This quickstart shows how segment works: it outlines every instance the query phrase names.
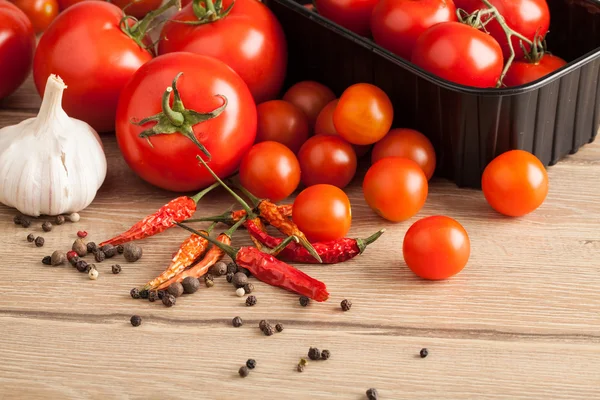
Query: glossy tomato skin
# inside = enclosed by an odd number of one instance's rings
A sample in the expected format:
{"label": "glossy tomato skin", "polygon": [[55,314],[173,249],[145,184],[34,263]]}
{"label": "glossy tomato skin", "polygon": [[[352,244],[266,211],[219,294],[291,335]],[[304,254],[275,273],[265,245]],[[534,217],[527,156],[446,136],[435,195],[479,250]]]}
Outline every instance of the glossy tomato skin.
{"label": "glossy tomato skin", "polygon": [[470,256],[470,239],[464,227],[454,219],[446,216],[431,216],[419,220],[412,225],[406,233],[403,242],[403,256],[408,267],[419,277],[429,280],[443,280],[455,275],[461,271],[466,265]]}
{"label": "glossy tomato skin", "polygon": [[517,217],[525,215],[537,209],[544,201],[548,192],[548,178],[546,170],[540,160],[531,153],[521,150],[513,150],[501,154],[489,163],[482,176],[482,191],[490,206],[500,213],[508,216]]}
{"label": "glossy tomato skin", "polygon": [[25,80],[29,74],[33,60],[35,45],[35,34],[31,23],[27,16],[16,6],[4,0],[0,0],[0,61],[0,93],[0,100],[14,92]]}
{"label": "glossy tomato skin", "polygon": [[309,134],[308,120],[304,112],[291,103],[281,100],[273,100],[257,105],[258,123],[257,128],[256,143],[267,141],[273,141],[281,143],[291,149],[294,153],[298,152],[300,148],[308,138]]}
{"label": "glossy tomato skin", "polygon": [[516,61],[512,63],[505,76],[503,82],[506,86],[511,87],[523,85],[537,80],[566,65],[566,61],[556,56],[548,54],[545,54],[539,62],[533,63],[526,61]]}
{"label": "glossy tomato skin", "polygon": [[[333,114],[339,100],[335,99],[326,105],[321,111],[318,115],[315,125],[314,131],[315,135],[334,135],[339,136],[339,135],[333,123]],[[363,156],[370,150],[371,146],[369,145],[357,145],[351,144],[356,153],[356,157],[359,158]]]}
{"label": "glossy tomato skin", "polygon": [[301,231],[305,233],[310,242],[322,242],[336,240],[346,237],[351,225],[352,217],[350,201],[347,196],[342,190],[335,186],[324,184],[319,184],[304,189],[296,198],[293,204],[292,215],[293,220]]}
{"label": "glossy tomato skin", "polygon": [[427,179],[421,168],[414,161],[400,157],[386,157],[372,165],[366,173],[363,183],[363,191],[366,201],[370,208],[382,217],[393,222],[403,221],[415,215],[424,206],[428,192],[428,186]]}
{"label": "glossy tomato skin", "polygon": [[[159,54],[184,51],[215,57],[233,68],[247,84],[257,104],[276,98],[282,88],[287,66],[287,45],[283,31],[277,19],[265,5],[255,0],[235,0],[234,6],[226,17],[214,22],[196,26],[173,22],[166,23],[160,35],[166,39],[159,42],[158,50]],[[197,21],[191,3],[170,19],[181,21]],[[223,0],[223,9],[228,7],[234,0]]]}
{"label": "glossy tomato skin", "polygon": [[75,4],[79,3],[83,1],[92,1],[90,0],[58,0],[59,8],[62,11]]}
{"label": "glossy tomato skin", "polygon": [[447,22],[435,25],[424,32],[418,39],[413,52],[412,62],[418,66],[446,80],[463,85],[482,88],[487,88],[495,86],[501,74],[504,62],[500,45],[492,36],[467,25],[456,22]]}
{"label": "glossy tomato skin", "polygon": [[327,104],[336,99],[336,97],[332,90],[320,83],[313,81],[303,81],[295,84],[288,89],[283,96],[283,100],[290,102],[300,108],[308,116],[309,127],[312,132],[315,128],[316,121],[319,114]]}
{"label": "glossy tomato skin", "polygon": [[457,20],[455,6],[453,0],[382,0],[375,6],[371,19],[371,30],[375,42],[390,51],[407,60],[411,59],[414,46],[419,36],[430,27],[438,23]]}
{"label": "glossy tomato skin", "polygon": [[[546,0],[490,0],[490,3],[497,8],[499,12],[504,18],[508,26],[533,41],[537,32],[543,39],[549,29],[550,21],[550,13]],[[486,25],[486,29],[494,39],[495,38],[502,47],[504,59],[508,59],[510,52],[506,35],[496,20],[492,20]],[[456,6],[470,13],[479,9],[484,10],[488,7],[480,0],[455,0]],[[517,60],[524,58],[524,54],[520,46],[520,40],[513,36],[512,42],[515,54]],[[529,50],[530,46],[524,43],[526,49]]]}
{"label": "glossy tomato skin", "polygon": [[[99,132],[114,131],[117,105],[121,91],[132,76],[141,66],[152,59],[152,55],[123,33],[119,26],[122,15],[122,10],[110,3],[97,1],[85,1],[69,8],[60,14],[41,38],[34,59],[34,79],[38,91],[42,97],[49,74],[58,74],[68,87],[63,96],[63,108],[69,116],[86,122]],[[164,91],[165,86],[158,89]]]}
{"label": "glossy tomato skin", "polygon": [[178,133],[150,136],[151,145],[139,136],[141,132],[152,127],[153,121],[141,126],[130,123],[161,112],[161,97],[178,73],[183,72],[176,85],[186,109],[202,113],[210,112],[223,105],[223,100],[216,95],[226,96],[229,104],[219,116],[192,126],[197,140],[203,144],[212,156],[208,164],[218,176],[225,177],[235,172],[242,158],[254,142],[256,129],[256,108],[249,90],[241,78],[230,68],[216,59],[189,53],[173,53],[155,58],[140,68],[122,91],[117,113],[117,140],[126,162],[141,178],[154,185],[164,189],[178,192],[199,190],[212,184],[215,180],[196,158],[200,151],[191,140]]}
{"label": "glossy tomato skin", "polygon": [[311,186],[319,184],[329,184],[341,188],[346,187],[351,181],[356,173],[357,165],[357,158],[354,150],[351,145],[339,136],[327,135],[318,135],[310,138],[301,148],[298,154],[298,158],[301,170],[301,181],[306,186]]}
{"label": "glossy tomato skin", "polygon": [[14,0],[14,4],[22,10],[28,17],[32,23],[35,33],[43,33],[49,25],[57,16],[59,12],[59,5],[57,0]]}
{"label": "glossy tomato skin", "polygon": [[373,10],[378,1],[376,0],[316,0],[315,4],[317,12],[326,18],[362,36],[369,36],[370,32],[370,17]]}
{"label": "glossy tomato skin", "polygon": [[127,15],[131,15],[139,19],[143,18],[147,13],[160,7],[162,3],[162,0],[139,0],[133,3],[132,0],[111,0],[112,3],[116,5],[120,8],[124,10]]}
{"label": "glossy tomato skin", "polygon": [[389,98],[384,91],[373,85],[365,83],[360,83],[351,86],[344,91],[333,113],[333,120],[334,126],[339,135],[352,144],[363,145],[368,145],[377,142],[387,134],[392,124],[394,113],[392,104]]}
{"label": "glossy tomato skin", "polygon": [[399,157],[404,157],[415,161],[421,168],[425,174],[428,180],[433,176],[436,165],[436,157],[434,147],[426,136],[416,130],[405,128],[397,128],[390,131],[385,137],[375,144],[371,156],[371,160],[372,164],[386,157],[394,156]]}
{"label": "glossy tomato skin", "polygon": [[280,201],[286,198],[294,192],[300,183],[300,167],[297,159],[294,153],[288,148],[280,143],[270,141],[255,144],[243,158],[239,171],[240,183],[248,190],[257,197],[268,199],[274,202]]}

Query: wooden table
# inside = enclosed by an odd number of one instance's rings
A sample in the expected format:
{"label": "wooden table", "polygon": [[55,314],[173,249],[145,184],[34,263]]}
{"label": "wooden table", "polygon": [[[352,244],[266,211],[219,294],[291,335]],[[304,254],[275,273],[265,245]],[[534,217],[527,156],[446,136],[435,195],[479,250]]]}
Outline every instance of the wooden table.
{"label": "wooden table", "polygon": [[[42,232],[40,220],[27,229],[12,224],[15,210],[0,206],[0,398],[127,399],[365,399],[366,388],[377,387],[381,399],[592,399],[600,397],[600,144],[592,144],[548,170],[551,184],[547,200],[537,212],[520,219],[503,218],[491,210],[480,191],[459,189],[449,182],[433,180],[427,204],[417,217],[441,213],[457,218],[471,235],[472,255],[466,270],[448,281],[433,283],[417,279],[404,264],[401,251],[403,235],[415,218],[400,224],[387,223],[374,215],[363,201],[359,176],[348,190],[353,208],[352,236],[366,236],[382,227],[388,228],[384,236],[355,261],[333,266],[304,266],[303,270],[327,283],[331,298],[329,302],[300,307],[297,296],[255,281],[258,304],[248,308],[222,277],[213,287],[179,299],[175,308],[130,298],[129,289],[152,278],[164,269],[185,233],[177,228],[143,242],[144,257],[132,265],[119,258],[99,264],[100,278],[94,282],[70,267],[45,267],[40,259],[56,249],[68,250],[78,230],[88,230],[90,240],[99,241],[120,232],[174,197],[141,181],[126,166],[111,134],[104,139],[109,166],[107,178],[92,205],[81,213],[80,223],[57,226],[49,233]],[[36,112],[40,101],[29,82],[0,109],[0,127],[18,122]],[[235,203],[221,191],[202,201],[197,215],[212,215]],[[311,346],[332,351],[330,360],[310,363],[302,374],[295,367]],[[262,319],[283,323],[285,330],[268,338],[256,327]],[[241,379],[237,371],[251,357],[259,364],[249,377]],[[37,248],[25,239],[29,232],[46,237],[45,247]],[[134,329],[128,320],[135,313],[143,317],[142,325]],[[340,310],[340,300],[351,299],[354,307],[345,313]],[[124,268],[120,275],[112,275],[109,267],[118,261]],[[231,319],[241,315],[245,324],[233,329]],[[431,355],[422,360],[417,354],[425,346]],[[239,244],[249,242],[240,234]]]}

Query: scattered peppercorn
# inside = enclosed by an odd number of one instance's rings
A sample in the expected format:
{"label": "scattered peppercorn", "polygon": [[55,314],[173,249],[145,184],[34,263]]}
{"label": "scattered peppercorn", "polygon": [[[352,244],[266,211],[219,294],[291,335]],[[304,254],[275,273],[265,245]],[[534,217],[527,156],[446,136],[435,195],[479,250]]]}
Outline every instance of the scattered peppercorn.
{"label": "scattered peppercorn", "polygon": [[137,315],[133,315],[130,319],[131,325],[135,327],[140,326],[142,322],[142,318],[141,317]]}
{"label": "scattered peppercorn", "polygon": [[75,223],[80,221],[80,215],[77,213],[73,213],[68,216],[68,217],[71,222]]}
{"label": "scattered peppercorn", "polygon": [[158,299],[159,299],[158,291],[154,290],[150,290],[148,295],[148,299],[150,302],[154,302]]}
{"label": "scattered peppercorn", "polygon": [[243,325],[243,321],[242,321],[241,317],[237,316],[233,318],[232,323],[233,327],[241,327]]}
{"label": "scattered peppercorn", "polygon": [[131,262],[135,262],[139,260],[142,256],[142,248],[139,246],[135,244],[131,243],[128,243],[124,245],[124,250],[123,254],[126,261]]}
{"label": "scattered peppercorn", "polygon": [[23,220],[23,216],[21,215],[16,215],[13,219],[14,224],[19,225],[21,225]]}
{"label": "scattered peppercorn", "polygon": [[183,294],[184,290],[182,284],[178,282],[174,282],[167,288],[168,293],[176,298],[181,296]]}
{"label": "scattered peppercorn", "polygon": [[259,323],[259,328],[262,332],[264,330],[267,325],[269,325],[269,322],[266,320],[261,320]]}
{"label": "scattered peppercorn", "polygon": [[257,301],[257,298],[253,295],[251,295],[246,298],[246,306],[252,306],[256,305]]}
{"label": "scattered peppercorn", "polygon": [[329,350],[323,350],[321,353],[321,359],[323,360],[327,360],[329,359],[331,355]]}
{"label": "scattered peppercorn", "polygon": [[367,390],[366,393],[368,400],[377,400],[379,399],[377,390],[375,388],[371,388]]}
{"label": "scattered peppercorn", "polygon": [[83,273],[84,271],[85,273],[88,266],[88,264],[87,262],[83,260],[80,260],[76,262],[75,266],[78,271]]}
{"label": "scattered peppercorn", "polygon": [[56,225],[60,225],[64,224],[65,220],[64,216],[60,215],[57,215],[55,219],[55,223]]}
{"label": "scattered peppercorn", "polygon": [[272,336],[275,332],[273,326],[269,324],[267,324],[262,331],[267,336]]}
{"label": "scattered peppercorn", "polygon": [[140,291],[140,297],[143,299],[148,299],[149,295],[149,290],[144,289]]}
{"label": "scattered peppercorn", "polygon": [[249,294],[253,292],[254,290],[254,285],[251,283],[247,283],[249,284],[244,285],[244,288],[245,294]]}
{"label": "scattered peppercorn", "polygon": [[90,279],[93,280],[97,280],[99,275],[98,271],[94,268],[91,268],[88,274]]}
{"label": "scattered peppercorn", "polygon": [[82,239],[76,239],[73,244],[72,246],[72,250],[76,252],[79,257],[84,257],[87,253],[87,246]]}
{"label": "scattered peppercorn", "polygon": [[229,284],[230,283],[232,282],[234,274],[229,272],[228,274],[227,272],[226,279]]}
{"label": "scattered peppercorn", "polygon": [[341,303],[341,308],[344,312],[349,311],[352,305],[352,303],[350,300],[344,299]]}
{"label": "scattered peppercorn", "polygon": [[78,230],[77,235],[79,238],[83,238],[87,237],[88,234],[87,231],[79,231]]}
{"label": "scattered peppercorn", "polygon": [[252,359],[248,359],[246,363],[246,366],[250,369],[254,369],[256,366],[256,360]]}
{"label": "scattered peppercorn", "polygon": [[87,248],[87,252],[90,253],[95,253],[98,249],[98,248],[95,242],[88,242],[86,246]]}
{"label": "scattered peppercorn", "polygon": [[244,288],[240,288],[236,289],[236,292],[235,292],[238,297],[243,297],[245,295],[245,291]]}
{"label": "scattered peppercorn", "polygon": [[251,275],[250,271],[248,269],[241,267],[238,266],[238,272],[244,273],[247,277],[250,277]]}
{"label": "scattered peppercorn", "polygon": [[120,265],[118,264],[114,264],[116,265],[112,265],[111,269],[113,274],[118,274],[120,273],[122,269]]}
{"label": "scattered peppercorn", "polygon": [[140,297],[140,292],[138,288],[132,288],[130,292],[131,297],[135,299],[139,299]]}
{"label": "scattered peppercorn", "polygon": [[76,255],[69,260],[68,260],[70,264],[74,267],[76,266],[77,262],[81,261],[81,258],[80,260],[79,256]]}
{"label": "scattered peppercorn", "polygon": [[45,241],[43,237],[39,236],[35,239],[35,243],[36,247],[43,247]]}
{"label": "scattered peppercorn", "polygon": [[118,245],[117,248],[117,253],[119,254],[123,254],[124,250],[124,246],[122,245]]}
{"label": "scattered peppercorn", "polygon": [[319,349],[318,348],[310,347],[308,353],[308,357],[312,360],[319,360],[321,357],[321,353]]}
{"label": "scattered peppercorn", "polygon": [[281,323],[277,323],[275,327],[277,332],[282,332],[283,330],[284,329],[282,324]]}
{"label": "scattered peppercorn", "polygon": [[190,276],[183,279],[182,284],[184,291],[184,293],[191,294],[196,292],[200,287],[200,283],[198,279]]}
{"label": "scattered peppercorn", "polygon": [[244,378],[248,376],[250,372],[247,366],[242,366],[239,370],[239,375]]}
{"label": "scattered peppercorn", "polygon": [[42,263],[45,265],[50,265],[52,264],[51,257],[52,256],[45,256],[44,258],[43,256]]}
{"label": "scattered peppercorn", "polygon": [[164,290],[159,290],[157,294],[159,299],[162,300],[162,299],[166,293],[166,291]]}
{"label": "scattered peppercorn", "polygon": [[309,303],[309,298],[305,296],[301,296],[299,299],[299,302],[301,306],[306,307]]}
{"label": "scattered peppercorn", "polygon": [[105,253],[106,258],[110,258],[114,257],[117,253],[117,251],[116,247],[110,244],[107,244],[101,247],[101,251]]}
{"label": "scattered peppercorn", "polygon": [[242,272],[238,272],[233,275],[232,283],[233,283],[235,287],[240,288],[245,286],[248,282],[248,277]]}
{"label": "scattered peppercorn", "polygon": [[237,271],[238,273],[238,267],[236,263],[235,262],[231,262],[227,264],[227,273],[230,273],[235,274]]}
{"label": "scattered peppercorn", "polygon": [[163,304],[168,307],[171,307],[176,304],[176,298],[172,295],[168,293],[166,293],[163,295],[162,302]]}
{"label": "scattered peppercorn", "polygon": [[95,257],[96,262],[103,262],[106,258],[106,257],[105,253],[101,250],[97,250],[94,254],[94,259]]}
{"label": "scattered peppercorn", "polygon": [[301,364],[298,364],[297,367],[297,371],[299,372],[303,372],[305,369],[305,365]]}
{"label": "scattered peppercorn", "polygon": [[34,242],[35,238],[35,234],[34,236],[31,232],[29,235],[28,233],[27,240],[27,241],[31,243],[32,242]]}
{"label": "scattered peppercorn", "polygon": [[211,267],[210,272],[213,276],[222,276],[227,274],[227,264],[221,261],[220,261]]}
{"label": "scattered peppercorn", "polygon": [[47,221],[42,224],[42,228],[44,232],[50,232],[52,229],[53,227],[51,222]]}
{"label": "scattered peppercorn", "polygon": [[28,228],[31,224],[31,220],[27,218],[23,217],[21,223],[21,224],[24,228]]}
{"label": "scattered peppercorn", "polygon": [[51,263],[54,267],[55,266],[63,264],[66,260],[66,258],[65,254],[57,250],[55,251],[54,251],[51,257]]}
{"label": "scattered peppercorn", "polygon": [[428,349],[426,348],[424,348],[420,350],[420,357],[422,358],[426,358],[428,355]]}
{"label": "scattered peppercorn", "polygon": [[95,264],[88,264],[86,267],[85,272],[88,273],[93,269],[97,269],[96,268]]}
{"label": "scattered peppercorn", "polygon": [[77,253],[75,251],[71,250],[66,253],[67,259],[70,263],[73,258],[78,257]]}

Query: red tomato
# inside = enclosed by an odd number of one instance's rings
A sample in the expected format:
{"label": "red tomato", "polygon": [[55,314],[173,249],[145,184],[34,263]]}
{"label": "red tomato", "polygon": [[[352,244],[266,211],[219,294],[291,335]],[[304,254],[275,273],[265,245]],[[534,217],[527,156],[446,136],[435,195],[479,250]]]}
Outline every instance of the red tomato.
{"label": "red tomato", "polygon": [[312,11],[314,10],[314,5],[311,3],[307,3],[309,4],[305,4],[304,7]]}
{"label": "red tomato", "polygon": [[501,48],[497,41],[491,36],[470,26],[456,22],[447,22],[435,25],[423,33],[419,38],[416,43],[411,61],[418,66],[444,79],[463,85],[483,88],[494,87],[500,77],[504,63]]}
{"label": "red tomato", "polygon": [[387,95],[380,89],[372,84],[360,83],[351,86],[344,91],[333,113],[333,122],[338,134],[352,144],[363,145],[373,144],[385,136],[390,129],[393,119],[393,107],[391,102]]}
{"label": "red tomato", "polygon": [[374,146],[371,157],[372,165],[383,158],[392,156],[408,158],[416,162],[421,168],[425,174],[428,180],[432,177],[435,170],[436,162],[436,157],[434,148],[428,138],[421,133],[415,130],[406,128],[393,129],[382,139]]}
{"label": "red tomato", "polygon": [[428,192],[428,184],[427,179],[420,166],[410,159],[399,157],[386,157],[372,165],[365,176],[363,183],[363,190],[366,202],[377,214],[388,220],[395,222],[403,221],[415,215],[423,206],[426,200]]}
{"label": "red tomato", "polygon": [[300,165],[302,183],[306,186],[311,186],[319,184],[328,184],[342,188],[348,185],[355,175],[357,166],[357,157],[351,145],[343,139],[338,136],[328,135],[319,135],[311,138],[302,146],[298,154],[298,158]]}
{"label": "red tomato", "polygon": [[191,1],[193,0],[182,0],[182,7],[184,7],[193,2]]}
{"label": "red tomato", "polygon": [[431,216],[419,220],[412,225],[406,233],[403,242],[403,256],[408,267],[419,277],[430,280],[443,280],[455,275],[461,271],[466,265],[470,256],[470,239],[462,225],[452,218],[444,216]]}
{"label": "red tomato", "polygon": [[62,11],[71,6],[75,4],[79,3],[83,1],[90,1],[88,0],[58,0],[59,7],[61,11]]}
{"label": "red tomato", "polygon": [[[41,38],[35,55],[33,75],[38,92],[43,95],[48,76],[53,73],[59,75],[68,87],[63,96],[63,107],[68,116],[85,121],[98,131],[102,132],[114,130],[117,105],[122,89],[139,67],[152,59],[152,55],[124,33],[119,26],[122,18],[122,11],[116,6],[107,2],[93,1],[85,1],[62,12]],[[164,91],[166,86],[155,89]]]}
{"label": "red tomato", "polygon": [[305,112],[304,113],[308,116],[309,127],[312,132],[315,127],[317,117],[323,108],[330,102],[336,98],[335,94],[327,87],[317,82],[311,81],[304,81],[295,84],[287,90],[282,99],[295,105]]}
{"label": "red tomato", "polygon": [[441,22],[456,21],[456,9],[453,0],[382,0],[375,6],[371,19],[371,30],[375,42],[390,51],[407,60],[411,59],[414,46],[419,36],[430,27]]}
{"label": "red tomato", "polygon": [[526,61],[516,61],[512,63],[503,80],[504,84],[509,87],[523,85],[537,80],[566,65],[566,61],[556,56],[548,54],[545,54],[540,61],[533,63]]}
{"label": "red tomato", "polygon": [[[229,14],[216,21],[197,26],[174,22],[166,23],[160,36],[166,39],[159,42],[158,50],[159,54],[184,51],[215,57],[232,67],[246,82],[257,104],[276,98],[281,90],[286,73],[287,59],[287,45],[283,31],[277,19],[267,7],[258,0],[236,0]],[[170,19],[178,21],[198,21],[191,4]],[[234,0],[223,0],[223,10],[227,9]]]}
{"label": "red tomato", "polygon": [[[315,126],[315,135],[339,135],[333,123],[333,114],[336,107],[339,101],[337,98],[326,105],[321,111],[318,115]],[[370,150],[371,146],[369,145],[357,145],[351,144],[351,145],[355,151],[357,158],[359,158],[363,156]]]}
{"label": "red tomato", "polygon": [[321,184],[306,188],[297,196],[293,204],[292,217],[294,222],[302,232],[306,235],[310,242],[321,242],[337,240],[345,237],[350,229],[352,219],[350,202],[346,194],[340,189],[331,185]]}
{"label": "red tomato", "polygon": [[0,99],[6,97],[15,91],[26,79],[31,69],[36,41],[32,25],[27,16],[18,8],[14,5],[4,0],[0,0],[0,78]]}
{"label": "red tomato", "polygon": [[183,73],[176,84],[185,109],[207,114],[224,105],[223,95],[227,100],[227,105],[220,115],[191,126],[195,137],[208,151],[212,156],[208,164],[219,177],[225,177],[235,172],[245,154],[254,142],[256,129],[256,108],[250,92],[241,78],[232,70],[219,60],[190,53],[174,53],[158,57],[142,66],[123,89],[118,105],[116,134],[119,146],[127,163],[142,179],[161,188],[174,191],[189,191],[201,189],[213,183],[214,179],[195,157],[202,152],[191,140],[180,133],[154,135],[148,138],[151,143],[139,136],[142,132],[155,126],[155,122],[149,122],[141,126],[131,123],[161,112],[161,98],[179,72]]}
{"label": "red tomato", "polygon": [[526,215],[539,207],[544,201],[548,192],[548,179],[546,170],[538,158],[528,152],[521,150],[512,150],[498,156],[486,167],[482,176],[482,190],[487,201],[495,210],[504,215],[515,217]]}
{"label": "red tomato", "polygon": [[140,19],[144,17],[147,13],[160,7],[162,3],[162,0],[139,0],[135,1],[129,0],[111,0],[111,2],[119,7],[124,10],[127,15],[131,15],[135,17]]}
{"label": "red tomato", "polygon": [[[549,28],[550,22],[550,13],[546,0],[490,0],[491,4],[496,7],[499,12],[504,18],[508,26],[528,39],[533,41],[536,34],[543,38],[546,34]],[[486,29],[491,35],[502,47],[504,59],[508,59],[510,52],[506,35],[498,22],[494,19],[486,25]],[[455,0],[456,6],[470,13],[479,9],[484,10],[488,7],[480,0]],[[524,54],[520,46],[520,41],[517,37],[513,36],[512,41],[517,60],[523,58]],[[529,51],[530,46],[524,43],[526,49]],[[481,20],[486,21],[489,17],[483,17]]]}
{"label": "red tomato", "polygon": [[370,16],[378,0],[315,0],[315,6],[318,13],[324,17],[362,36],[369,36],[370,32]]}
{"label": "red tomato", "polygon": [[296,153],[307,139],[309,135],[309,129],[306,115],[299,108],[292,104],[282,100],[271,100],[257,106],[258,120],[256,142],[273,141],[282,143]]}
{"label": "red tomato", "polygon": [[271,141],[267,141],[254,145],[244,157],[239,169],[239,176],[241,184],[249,191],[257,197],[269,199],[274,202],[280,201],[291,195],[298,186],[300,181],[300,167],[297,159],[293,152],[285,146],[279,143]]}
{"label": "red tomato", "polygon": [[59,6],[56,0],[14,0],[13,3],[23,11],[27,15],[31,22],[36,33],[40,33],[44,31],[57,16],[59,12]]}

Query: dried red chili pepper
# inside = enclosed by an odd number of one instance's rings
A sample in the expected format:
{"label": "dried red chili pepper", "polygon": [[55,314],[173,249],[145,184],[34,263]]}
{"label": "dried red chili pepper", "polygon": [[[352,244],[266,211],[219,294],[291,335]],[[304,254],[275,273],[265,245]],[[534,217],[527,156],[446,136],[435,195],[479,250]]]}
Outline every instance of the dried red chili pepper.
{"label": "dried red chili pepper", "polygon": [[220,184],[217,182],[192,197],[182,196],[172,200],[168,203],[160,208],[157,212],[147,216],[143,219],[135,224],[129,230],[99,244],[100,247],[108,244],[117,245],[132,241],[146,238],[160,233],[173,226],[173,221],[183,221],[190,218],[196,210],[198,201],[206,194]]}
{"label": "dried red chili pepper", "polygon": [[[220,215],[190,219],[182,222],[188,223],[197,222],[220,222],[225,224],[232,225],[247,215],[246,210],[237,210],[233,211],[229,211]],[[278,205],[277,207],[280,213],[289,219],[292,215],[293,204],[286,204],[284,205]]]}
{"label": "dried red chili pepper", "polygon": [[[303,272],[279,260],[272,255],[261,251],[253,247],[246,246],[236,249],[232,247],[221,243],[183,224],[176,222],[177,225],[191,232],[204,237],[216,246],[220,248],[227,254],[241,267],[248,269],[253,276],[262,281],[271,285],[283,288],[320,302],[325,301],[329,298],[329,294],[324,283],[311,277]],[[283,242],[272,251],[276,252],[288,245],[293,240],[298,240],[293,235],[283,240]]]}

